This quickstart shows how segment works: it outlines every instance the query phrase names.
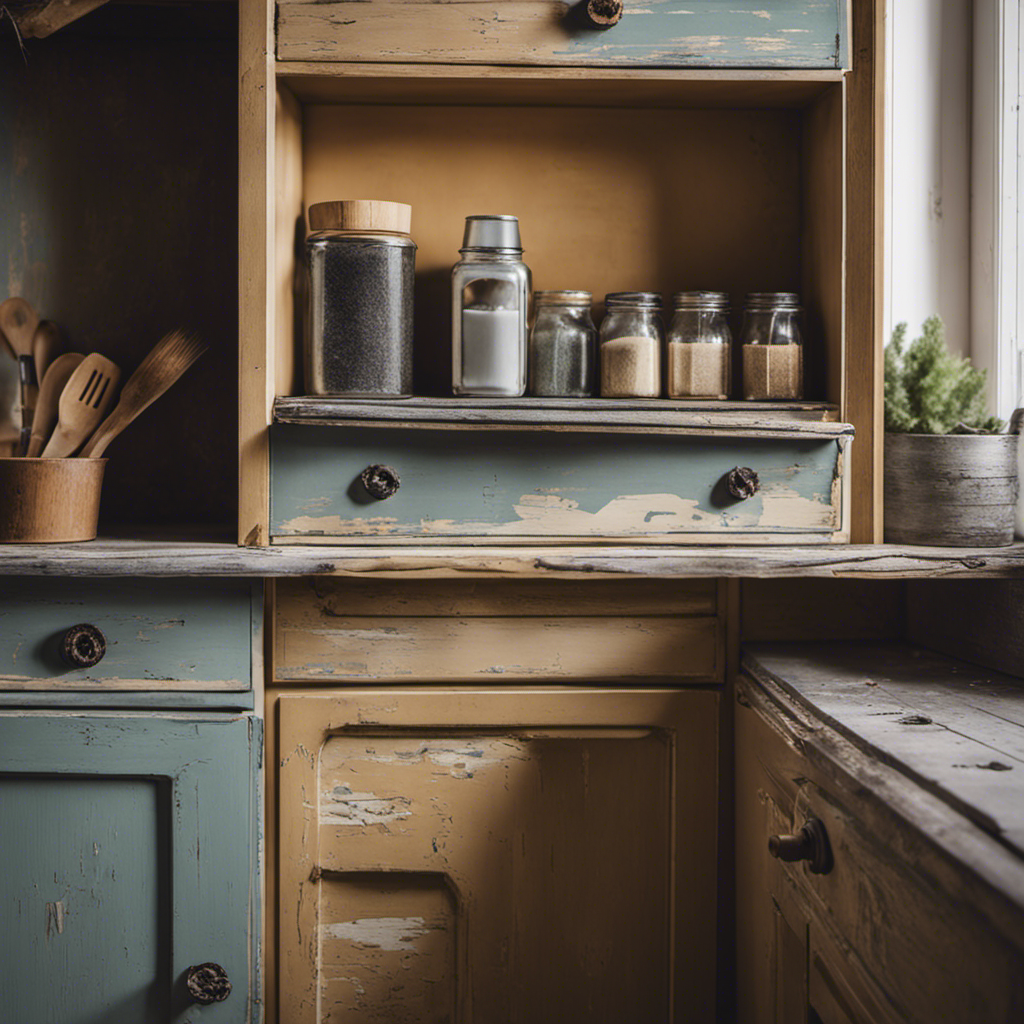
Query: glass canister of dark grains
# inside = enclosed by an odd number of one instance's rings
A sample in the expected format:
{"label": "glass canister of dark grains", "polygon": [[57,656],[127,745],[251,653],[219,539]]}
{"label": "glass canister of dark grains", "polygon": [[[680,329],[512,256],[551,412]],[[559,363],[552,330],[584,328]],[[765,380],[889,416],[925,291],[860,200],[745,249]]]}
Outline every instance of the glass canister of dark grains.
{"label": "glass canister of dark grains", "polygon": [[305,244],[309,303],[305,341],[306,388],[309,394],[360,397],[402,397],[412,395],[412,350],[413,298],[416,246],[410,237],[411,207],[401,203],[373,200],[353,200],[313,204],[308,212],[311,231]]}
{"label": "glass canister of dark grains", "polygon": [[535,318],[528,350],[529,389],[530,395],[553,397],[586,397],[594,394],[596,384],[597,332],[591,316],[591,292],[578,290],[541,290],[534,293]]}
{"label": "glass canister of dark grains", "polygon": [[712,291],[677,292],[673,298],[674,311],[667,337],[667,393],[670,398],[693,398],[728,399],[731,380],[731,355],[732,337],[728,322],[728,294]]}
{"label": "glass canister of dark grains", "polygon": [[799,296],[794,292],[748,293],[741,336],[744,399],[752,400],[797,399],[803,398],[803,345],[800,323]]}
{"label": "glass canister of dark grains", "polygon": [[607,397],[658,397],[661,393],[661,368],[664,331],[661,315],[662,299],[658,293],[642,292],[621,292],[605,295],[606,312],[600,330],[601,395]]}

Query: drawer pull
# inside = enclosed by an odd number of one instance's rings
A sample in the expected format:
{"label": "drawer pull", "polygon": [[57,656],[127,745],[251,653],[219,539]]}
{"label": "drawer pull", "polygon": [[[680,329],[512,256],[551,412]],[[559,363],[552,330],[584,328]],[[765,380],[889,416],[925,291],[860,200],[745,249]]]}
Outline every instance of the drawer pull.
{"label": "drawer pull", "polygon": [[385,500],[390,498],[399,490],[401,480],[395,469],[387,465],[375,464],[367,467],[362,473],[360,478],[367,492],[375,499]]}
{"label": "drawer pull", "polygon": [[194,1002],[205,1005],[223,1001],[229,996],[232,990],[232,985],[224,968],[214,962],[209,962],[189,967],[186,973],[186,986],[189,994]]}
{"label": "drawer pull", "polygon": [[87,668],[94,666],[100,662],[106,651],[106,639],[101,630],[92,624],[78,624],[67,630],[62,640],[60,649],[63,660],[72,667]]}
{"label": "drawer pull", "polygon": [[749,467],[736,467],[727,474],[727,486],[731,495],[738,500],[748,499],[758,492],[760,485],[758,474]]}
{"label": "drawer pull", "polygon": [[623,0],[583,0],[579,5],[580,14],[587,25],[593,28],[604,29],[612,27],[619,22],[623,13]]}
{"label": "drawer pull", "polygon": [[828,874],[833,866],[832,852],[824,825],[817,818],[808,818],[796,834],[770,836],[768,843],[769,852],[772,856],[786,862],[808,861],[808,868],[814,874]]}

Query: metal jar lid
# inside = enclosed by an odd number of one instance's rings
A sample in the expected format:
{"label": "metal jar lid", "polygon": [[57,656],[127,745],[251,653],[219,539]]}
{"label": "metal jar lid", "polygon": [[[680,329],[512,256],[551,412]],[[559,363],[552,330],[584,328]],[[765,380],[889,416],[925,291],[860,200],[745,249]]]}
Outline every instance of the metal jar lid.
{"label": "metal jar lid", "polygon": [[518,218],[511,215],[474,215],[466,217],[462,249],[485,249],[522,252],[522,246]]}
{"label": "metal jar lid", "polygon": [[800,307],[799,295],[795,293],[783,292],[753,292],[746,295],[746,308],[750,311],[767,311],[776,310],[799,311]]}
{"label": "metal jar lid", "polygon": [[630,307],[655,310],[660,310],[662,306],[662,298],[660,293],[648,292],[621,292],[617,293],[608,293],[605,298],[606,309]]}
{"label": "metal jar lid", "polygon": [[590,306],[592,302],[592,295],[589,291],[581,290],[537,290],[534,294],[535,303],[539,306]]}
{"label": "metal jar lid", "polygon": [[673,305],[675,310],[703,310],[729,312],[729,297],[727,293],[712,291],[681,291],[673,294]]}

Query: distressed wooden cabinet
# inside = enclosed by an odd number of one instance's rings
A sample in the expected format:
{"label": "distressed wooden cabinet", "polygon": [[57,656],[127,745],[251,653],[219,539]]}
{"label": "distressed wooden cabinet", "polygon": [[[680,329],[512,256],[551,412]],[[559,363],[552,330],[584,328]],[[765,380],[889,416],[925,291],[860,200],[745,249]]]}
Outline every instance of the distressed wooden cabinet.
{"label": "distressed wooden cabinet", "polygon": [[[257,778],[263,748],[260,719],[223,715],[47,711],[0,711],[0,895],[5,931],[0,970],[3,1020],[39,1024],[93,1024],[97,1021],[181,1024],[191,1021],[255,1024],[260,1015]],[[221,966],[232,986],[225,1000],[200,1006],[187,988],[190,969],[210,962]]]}
{"label": "distressed wooden cabinet", "polygon": [[[899,644],[860,646],[800,645],[752,647],[736,690],[736,751],[738,1019],[783,1024],[921,1024],[942,1020],[979,1024],[1018,1021],[1024,1013],[1024,877],[1019,782],[1014,780],[1021,755],[1021,682]],[[769,855],[770,837],[796,835],[810,818],[822,823],[832,864],[820,874],[805,860],[785,862]]]}

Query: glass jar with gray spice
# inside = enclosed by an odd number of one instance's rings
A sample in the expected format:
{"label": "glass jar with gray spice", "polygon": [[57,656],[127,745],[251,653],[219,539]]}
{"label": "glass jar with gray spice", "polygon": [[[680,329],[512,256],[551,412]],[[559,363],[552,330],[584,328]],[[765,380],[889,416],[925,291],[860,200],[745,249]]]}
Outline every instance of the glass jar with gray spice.
{"label": "glass jar with gray spice", "polygon": [[591,316],[591,293],[587,291],[535,291],[535,319],[530,338],[528,365],[530,394],[537,396],[585,397],[594,394],[596,380],[597,332]]}

